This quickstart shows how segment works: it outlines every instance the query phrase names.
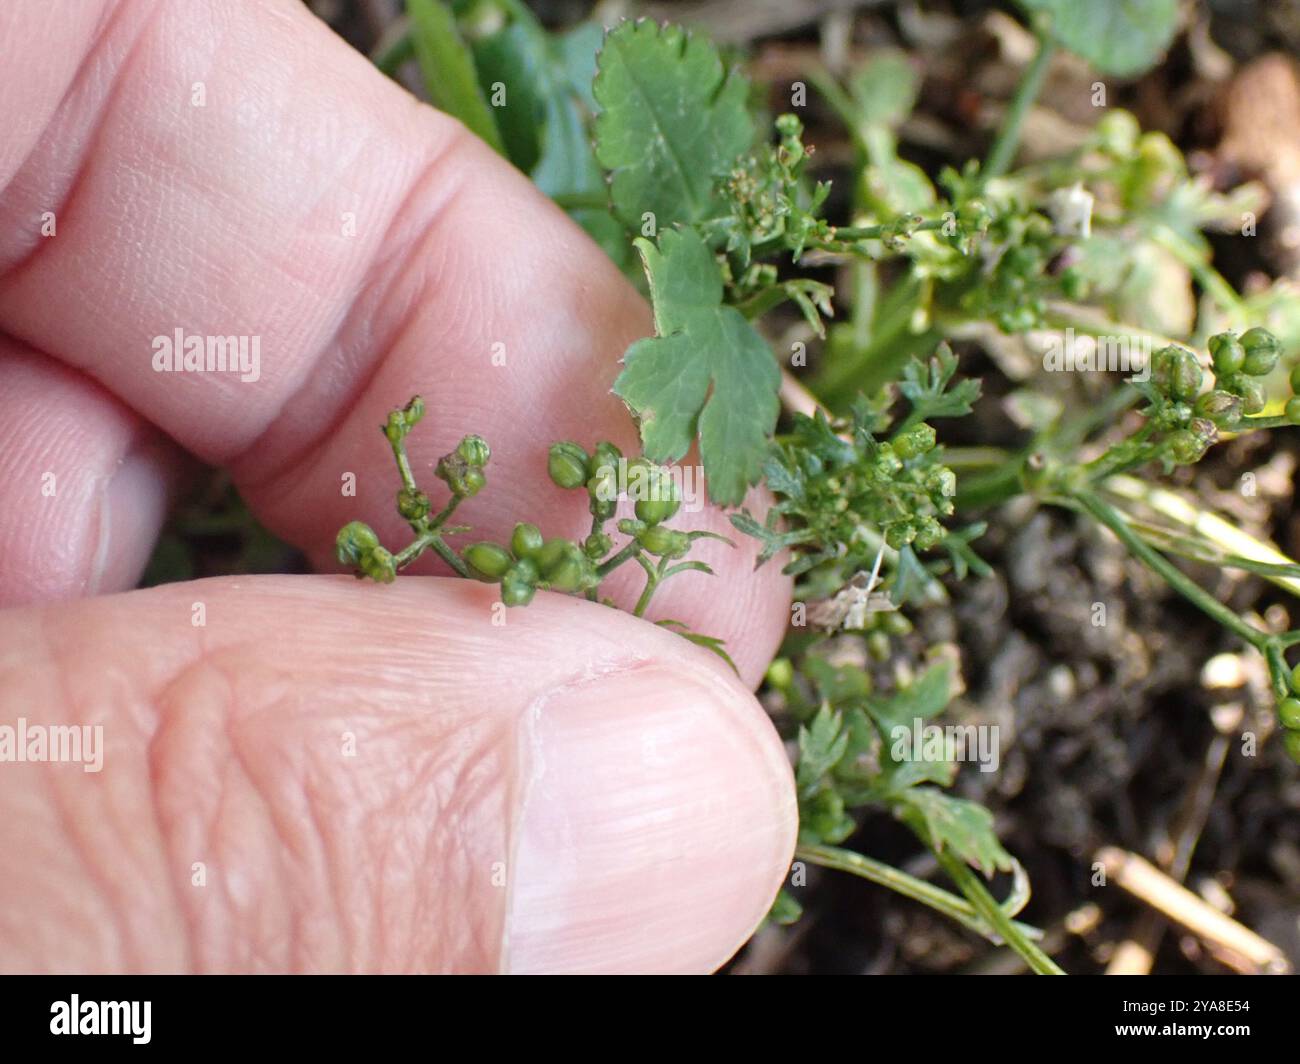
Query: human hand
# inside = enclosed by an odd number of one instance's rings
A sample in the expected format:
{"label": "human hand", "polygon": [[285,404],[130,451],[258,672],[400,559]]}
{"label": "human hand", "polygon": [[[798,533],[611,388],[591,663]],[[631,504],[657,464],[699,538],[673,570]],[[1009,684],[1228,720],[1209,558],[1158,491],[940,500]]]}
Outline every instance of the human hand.
{"label": "human hand", "polygon": [[[477,535],[504,539],[516,519],[572,535],[587,518],[579,502],[546,480],[545,449],[556,438],[637,446],[626,411],[609,391],[622,350],[651,327],[648,308],[598,249],[519,174],[451,120],[410,99],[294,2],[12,0],[0,17],[0,377],[0,728],[101,727],[103,766],[0,762],[0,968],[21,971],[705,971],[725,961],[762,918],[792,855],[796,811],[789,767],[773,729],[749,691],[783,631],[788,584],[771,565],[752,574],[752,547],[700,544],[717,577],[685,573],[658,592],[655,612],[726,640],[745,683],[677,635],[603,606],[547,594],[493,625],[494,588],[430,575],[384,588],[333,575],[212,580],[131,592],[191,457],[228,468],[258,519],[328,570],[334,533],[348,519],[391,513],[392,461],[377,430],[388,409],[420,391],[429,409],[411,450],[424,465],[469,431],[491,440],[490,489],[461,508]],[[260,374],[155,372],[151,340],[180,328],[192,336],[260,336]],[[689,525],[726,530],[723,515],[707,510]],[[347,472],[356,474],[356,498],[339,492]]]}

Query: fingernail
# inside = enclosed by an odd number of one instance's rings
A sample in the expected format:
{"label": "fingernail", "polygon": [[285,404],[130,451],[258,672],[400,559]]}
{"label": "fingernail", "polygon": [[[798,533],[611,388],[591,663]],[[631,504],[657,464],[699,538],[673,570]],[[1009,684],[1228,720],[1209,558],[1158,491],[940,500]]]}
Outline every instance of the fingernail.
{"label": "fingernail", "polygon": [[102,491],[97,538],[87,594],[107,593],[131,588],[136,585],[148,562],[160,528],[166,516],[168,500],[168,480],[155,449],[147,448],[130,452],[111,473]]}
{"label": "fingernail", "polygon": [[720,966],[745,941],[764,916],[790,863],[797,823],[790,766],[775,732],[752,696],[728,677],[688,674],[656,667],[617,673],[555,693],[532,708],[521,725],[530,774],[518,825],[505,948],[506,968],[517,973],[625,972],[704,972]]}

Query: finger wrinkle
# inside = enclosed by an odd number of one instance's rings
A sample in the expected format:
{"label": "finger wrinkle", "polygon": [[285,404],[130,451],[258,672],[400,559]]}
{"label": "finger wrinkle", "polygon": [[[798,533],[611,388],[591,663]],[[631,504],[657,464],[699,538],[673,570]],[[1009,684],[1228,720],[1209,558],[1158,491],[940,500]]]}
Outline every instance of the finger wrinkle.
{"label": "finger wrinkle", "polygon": [[[388,354],[422,312],[422,300],[412,298],[399,313],[390,313],[386,305],[395,280],[417,267],[428,268],[432,259],[426,254],[426,240],[453,205],[462,181],[456,159],[470,134],[460,124],[448,121],[429,152],[429,158],[416,172],[385,223],[385,234],[376,244],[371,261],[362,269],[334,332],[325,339],[292,392],[286,395],[264,431],[225,462],[238,483],[247,490],[273,490],[277,480],[296,475],[308,457],[319,449],[321,441],[335,436],[370,392]],[[385,323],[381,332],[372,331],[375,320]],[[291,408],[295,415],[286,421],[282,415]],[[314,431],[304,432],[303,425],[318,426]]]}
{"label": "finger wrinkle", "polygon": [[[77,72],[51,112],[49,122],[27,156],[0,191],[0,203],[7,207],[16,185],[19,198],[30,197],[40,209],[15,212],[33,219],[27,225],[14,227],[15,241],[9,249],[0,244],[0,293],[30,269],[42,250],[54,242],[41,234],[37,221],[43,211],[52,211],[59,225],[66,227],[74,223],[76,215],[72,207],[92,168],[107,120],[111,116],[130,67],[155,23],[162,0],[126,0],[108,5]],[[99,95],[75,165],[69,174],[51,166],[42,157],[42,146],[74,97],[103,74],[104,53],[118,45],[117,36],[133,17],[139,18],[120,59],[115,62],[108,89]],[[55,188],[42,187],[37,175],[54,174],[46,181]]]}

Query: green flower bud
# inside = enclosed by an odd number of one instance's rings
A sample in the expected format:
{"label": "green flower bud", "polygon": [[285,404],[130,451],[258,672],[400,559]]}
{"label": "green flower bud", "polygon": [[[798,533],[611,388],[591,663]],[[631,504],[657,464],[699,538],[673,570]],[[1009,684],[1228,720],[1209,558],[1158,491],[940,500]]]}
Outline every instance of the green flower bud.
{"label": "green flower bud", "polygon": [[583,546],[584,553],[590,558],[594,560],[604,557],[612,548],[612,540],[608,535],[602,532],[594,532],[585,539]]}
{"label": "green flower bud", "polygon": [[1291,369],[1289,377],[1290,381],[1291,389],[1293,393],[1300,394],[1300,364],[1298,364]]}
{"label": "green flower bud", "polygon": [[591,561],[574,542],[566,540],[553,540],[548,542],[538,556],[538,563],[542,579],[552,588],[559,591],[575,591],[594,585],[595,573]]}
{"label": "green flower bud", "polygon": [[1214,370],[1217,376],[1233,375],[1240,372],[1245,362],[1245,351],[1241,343],[1233,333],[1225,332],[1211,337],[1208,344],[1213,363]]}
{"label": "green flower bud", "polygon": [[1290,688],[1293,693],[1300,694],[1300,663],[1292,669],[1289,679],[1289,684]]}
{"label": "green flower bud", "polygon": [[1200,390],[1203,378],[1203,372],[1195,355],[1183,349],[1174,349],[1175,353],[1170,361],[1168,385],[1170,397],[1181,401],[1190,402],[1196,399]]}
{"label": "green flower bud", "polygon": [[502,600],[506,606],[525,606],[534,598],[538,576],[538,569],[530,560],[520,560],[510,567],[504,575],[501,582]]}
{"label": "green flower bud", "polygon": [[1300,424],[1300,397],[1294,396],[1286,402],[1284,412],[1287,420],[1294,424]]}
{"label": "green flower bud", "polygon": [[617,526],[618,530],[625,535],[636,538],[641,535],[647,527],[644,522],[638,520],[625,518],[618,521]]}
{"label": "green flower bud", "polygon": [[514,556],[519,559],[535,557],[542,549],[544,542],[544,538],[540,530],[535,524],[527,523],[518,523],[514,528],[511,540],[511,550]]}
{"label": "green flower bud", "polygon": [[402,517],[409,521],[418,521],[427,515],[430,507],[428,496],[423,492],[403,488],[397,494],[397,508]]}
{"label": "green flower bud", "polygon": [[915,542],[916,547],[921,550],[929,550],[935,546],[943,540],[945,533],[943,526],[933,518],[928,516],[921,518],[918,522],[918,527]]}
{"label": "green flower bud", "polygon": [[583,486],[589,478],[590,459],[585,449],[576,443],[569,441],[561,441],[551,445],[548,454],[548,473],[552,481],[558,486],[564,489],[573,489]]}
{"label": "green flower bud", "polygon": [[915,539],[916,531],[910,523],[905,521],[901,521],[889,526],[885,533],[885,540],[889,547],[895,550],[900,550],[911,543]]}
{"label": "green flower bud", "polygon": [[1223,390],[1213,390],[1199,397],[1194,407],[1194,411],[1197,416],[1207,419],[1220,428],[1226,427],[1233,424],[1241,418],[1243,407],[1242,400],[1237,396]]}
{"label": "green flower bud", "polygon": [[672,518],[680,509],[680,497],[677,487],[668,470],[644,460],[638,460],[629,468],[629,490],[635,499],[634,510],[638,519],[648,524],[657,524]]}
{"label": "green flower bud", "polygon": [[486,582],[493,582],[501,579],[511,567],[514,561],[509,552],[499,545],[489,542],[479,542],[471,545],[464,550],[463,557],[475,577]]}
{"label": "green flower bud", "polygon": [[602,466],[609,466],[616,469],[623,458],[621,450],[613,444],[607,441],[599,441],[594,448],[592,462],[593,471]]}
{"label": "green flower bud", "polygon": [[636,537],[639,544],[649,553],[655,555],[663,555],[671,551],[674,545],[674,531],[659,525],[653,525],[646,528]]}
{"label": "green flower bud", "polygon": [[1175,461],[1181,464],[1189,464],[1194,463],[1200,459],[1208,448],[1208,442],[1195,432],[1189,429],[1183,429],[1175,432],[1170,435],[1167,442],[1168,452]]}
{"label": "green flower bud", "polygon": [[535,562],[538,571],[542,578],[546,578],[552,569],[558,565],[573,552],[577,552],[578,548],[569,540],[557,537],[547,540],[531,559]]}
{"label": "green flower bud", "polygon": [[1275,336],[1266,329],[1256,327],[1247,331],[1241,338],[1241,345],[1245,353],[1243,372],[1256,377],[1268,374],[1277,364],[1280,352],[1280,346]]}
{"label": "green flower bud", "polygon": [[897,436],[891,441],[894,452],[897,456],[905,461],[926,453],[934,448],[936,440],[936,434],[934,429],[926,423],[920,423]]}
{"label": "green flower bud", "polygon": [[380,546],[376,533],[365,522],[353,521],[342,527],[336,538],[336,556],[340,563],[355,566],[360,565],[361,558]]}
{"label": "green flower bud", "polygon": [[1285,698],[1279,703],[1277,711],[1280,723],[1286,728],[1292,730],[1300,730],[1300,699],[1293,696]]}
{"label": "green flower bud", "polygon": [[[486,483],[485,477],[480,467],[469,462],[459,448],[455,451],[442,457],[435,466],[435,475],[446,483],[453,494],[459,498],[471,497],[479,492]],[[476,452],[472,445],[467,450],[472,454]],[[466,437],[467,441],[479,437]]]}
{"label": "green flower bud", "polygon": [[391,411],[383,427],[383,431],[390,444],[397,444],[406,436],[407,429],[402,411]]}
{"label": "green flower bud", "polygon": [[459,442],[456,452],[458,456],[464,460],[467,465],[473,468],[480,468],[486,465],[490,458],[490,449],[486,441],[480,436],[471,434],[466,436]]}
{"label": "green flower bud", "polygon": [[376,546],[361,556],[359,564],[363,573],[378,582],[385,583],[393,582],[396,575],[395,561],[392,554],[381,546]]}

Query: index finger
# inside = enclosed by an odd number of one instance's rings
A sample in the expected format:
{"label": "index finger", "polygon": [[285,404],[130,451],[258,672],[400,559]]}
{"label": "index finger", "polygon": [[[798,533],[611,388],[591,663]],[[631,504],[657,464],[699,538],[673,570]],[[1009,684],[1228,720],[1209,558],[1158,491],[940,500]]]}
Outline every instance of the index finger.
{"label": "index finger", "polygon": [[[9,54],[0,66],[0,92],[20,98],[30,119],[8,134],[0,159],[0,329],[82,372],[202,459],[230,467],[250,504],[271,529],[322,559],[340,524],[359,516],[396,535],[391,461],[376,430],[387,410],[420,391],[430,412],[410,446],[419,469],[470,431],[487,436],[494,449],[489,488],[462,511],[476,531],[502,539],[516,520],[536,520],[549,535],[578,535],[587,520],[582,500],[552,488],[545,475],[545,447],[556,438],[637,446],[628,414],[609,390],[621,351],[652,324],[645,304],[599,249],[521,175],[448,117],[419,105],[295,3],[66,3],[52,19],[32,0],[0,12]],[[751,577],[754,551],[746,545],[702,551],[720,575],[685,574],[663,588],[661,613],[728,640],[751,679],[783,629],[786,582],[770,566]],[[178,372],[155,368],[156,341],[180,335],[257,340],[257,372]],[[726,519],[710,511],[692,524],[722,529]],[[57,236],[41,235],[47,212],[57,221]],[[355,474],[356,497],[342,493],[346,474]],[[46,65],[29,57],[62,56]]]}

